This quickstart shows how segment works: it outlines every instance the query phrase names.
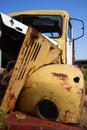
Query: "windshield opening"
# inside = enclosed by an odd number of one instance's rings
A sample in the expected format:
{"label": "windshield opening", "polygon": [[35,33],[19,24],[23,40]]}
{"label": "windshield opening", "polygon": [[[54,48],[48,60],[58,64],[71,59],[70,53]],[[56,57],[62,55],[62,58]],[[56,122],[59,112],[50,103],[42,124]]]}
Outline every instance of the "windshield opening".
{"label": "windshield opening", "polygon": [[22,15],[20,16],[15,16],[14,18],[19,21],[28,26],[29,26],[29,25],[33,27],[40,32],[45,35],[49,37],[54,38],[56,37],[57,38],[61,36],[62,34],[63,21],[61,16],[59,15]]}

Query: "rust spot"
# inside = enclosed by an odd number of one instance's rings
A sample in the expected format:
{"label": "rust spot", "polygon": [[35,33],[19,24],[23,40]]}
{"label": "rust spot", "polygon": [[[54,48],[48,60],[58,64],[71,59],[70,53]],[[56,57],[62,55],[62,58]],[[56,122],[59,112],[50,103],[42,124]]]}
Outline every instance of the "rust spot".
{"label": "rust spot", "polygon": [[36,66],[32,66],[29,70],[27,75],[27,77],[29,73],[33,72],[36,68]]}
{"label": "rust spot", "polygon": [[83,89],[79,89],[77,93],[79,94],[83,94]]}
{"label": "rust spot", "polygon": [[50,93],[53,94],[53,92]]}
{"label": "rust spot", "polygon": [[30,39],[37,39],[38,37],[37,32],[32,33],[34,32],[32,32],[30,37],[32,38]]}
{"label": "rust spot", "polygon": [[69,84],[68,76],[65,74],[61,73],[57,73],[53,72],[53,74],[52,72],[53,76],[57,77],[58,81],[59,79],[62,87],[63,86],[67,92],[70,92],[72,88]]}
{"label": "rust spot", "polygon": [[69,110],[67,110],[66,112],[65,110],[64,120],[66,120],[67,116],[67,115],[69,112]]}
{"label": "rust spot", "polygon": [[16,102],[16,98],[14,94],[11,93],[9,96],[9,100],[8,107],[10,110],[13,110],[14,107]]}
{"label": "rust spot", "polygon": [[57,73],[53,72],[52,74],[56,77],[60,79],[60,80],[64,80],[68,79],[67,75],[62,73]]}
{"label": "rust spot", "polygon": [[18,67],[16,67],[15,70],[18,70]]}
{"label": "rust spot", "polygon": [[71,89],[71,87],[66,87],[65,89],[69,92]]}
{"label": "rust spot", "polygon": [[52,46],[50,46],[50,51],[54,49],[54,47]]}

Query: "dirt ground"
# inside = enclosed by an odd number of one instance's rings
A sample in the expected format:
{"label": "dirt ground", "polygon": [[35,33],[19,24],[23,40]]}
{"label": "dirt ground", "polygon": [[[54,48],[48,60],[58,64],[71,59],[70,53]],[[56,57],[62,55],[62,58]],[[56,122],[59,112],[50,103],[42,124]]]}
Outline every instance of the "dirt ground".
{"label": "dirt ground", "polygon": [[82,130],[87,130],[87,80],[85,80],[86,93],[85,97],[84,98],[83,104],[82,117],[81,124]]}
{"label": "dirt ground", "polygon": [[84,98],[83,107],[82,113],[82,117],[81,124],[82,130],[87,130],[87,94]]}

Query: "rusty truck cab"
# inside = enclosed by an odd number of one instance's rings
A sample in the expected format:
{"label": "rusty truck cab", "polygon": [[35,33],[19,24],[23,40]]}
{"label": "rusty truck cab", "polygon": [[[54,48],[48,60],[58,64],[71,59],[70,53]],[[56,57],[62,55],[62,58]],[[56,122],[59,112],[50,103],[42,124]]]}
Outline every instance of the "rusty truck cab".
{"label": "rusty truck cab", "polygon": [[[72,24],[68,13],[67,12],[62,10],[63,11],[57,10],[33,10],[35,11],[30,11],[14,13],[8,15],[10,16],[24,24],[28,26],[30,25],[31,26],[46,36],[52,39],[57,42],[59,42],[55,44],[58,45],[61,49],[62,50],[63,50],[62,58],[62,62],[66,64],[73,64],[74,56],[73,42],[72,31]],[[20,30],[22,30],[21,27]]]}
{"label": "rusty truck cab", "polygon": [[[13,59],[15,55],[17,58],[17,60],[5,95],[2,103],[2,107],[6,108],[7,111],[14,110],[18,110],[27,114],[39,117],[44,119],[57,121],[65,123],[79,123],[81,119],[82,105],[83,98],[84,94],[84,82],[83,75],[79,68],[73,65],[74,55],[73,43],[72,24],[69,15],[66,11],[56,10],[35,10],[33,11],[20,12],[9,14],[7,15],[10,16],[9,23],[10,21],[10,27],[18,33],[13,33],[12,37],[9,37],[13,43],[7,42],[12,46],[13,51],[11,49],[11,58]],[[21,50],[16,54],[12,52],[17,52],[15,51]],[[18,49],[17,46],[22,49]],[[20,41],[23,40],[23,43]]]}

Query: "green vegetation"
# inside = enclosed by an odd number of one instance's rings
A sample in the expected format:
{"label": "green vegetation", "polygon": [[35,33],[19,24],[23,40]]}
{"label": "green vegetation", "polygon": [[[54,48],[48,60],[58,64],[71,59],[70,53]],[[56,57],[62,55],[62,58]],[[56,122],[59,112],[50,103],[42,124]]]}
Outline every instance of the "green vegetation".
{"label": "green vegetation", "polygon": [[87,69],[84,69],[84,79],[87,80]]}
{"label": "green vegetation", "polygon": [[2,128],[2,130],[5,130],[5,122],[7,118],[7,114],[6,110],[0,107],[0,128]]}
{"label": "green vegetation", "polygon": [[84,69],[84,76],[86,89],[85,91],[87,95],[87,69]]}

